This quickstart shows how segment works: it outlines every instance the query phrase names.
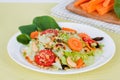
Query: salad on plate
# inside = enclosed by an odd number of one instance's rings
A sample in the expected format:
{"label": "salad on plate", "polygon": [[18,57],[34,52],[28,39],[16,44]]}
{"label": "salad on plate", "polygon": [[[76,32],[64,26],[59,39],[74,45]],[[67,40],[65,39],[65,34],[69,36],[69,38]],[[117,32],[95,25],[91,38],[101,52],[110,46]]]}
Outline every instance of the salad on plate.
{"label": "salad on plate", "polygon": [[101,40],[105,39],[104,38],[100,36],[94,38],[88,34],[83,32],[78,32],[75,30],[71,28],[64,27],[60,27],[52,17],[48,16],[42,16],[34,18],[33,23],[33,24],[21,26],[20,25],[19,30],[22,32],[16,38],[19,43],[23,44],[23,45],[20,51],[25,59],[30,63],[43,69],[58,70],[63,70],[76,69],[83,68],[90,65],[94,64],[95,58],[97,54],[102,54],[103,52],[104,43],[103,45],[101,42]]}

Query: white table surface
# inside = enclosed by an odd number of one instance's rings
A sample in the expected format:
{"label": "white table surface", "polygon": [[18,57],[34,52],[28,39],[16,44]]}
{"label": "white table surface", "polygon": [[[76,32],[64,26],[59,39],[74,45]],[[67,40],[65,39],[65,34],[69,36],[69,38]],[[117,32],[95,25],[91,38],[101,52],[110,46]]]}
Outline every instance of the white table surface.
{"label": "white table surface", "polygon": [[0,0],[0,2],[31,2],[29,3],[34,2],[32,3],[41,2],[52,2],[53,4],[53,2],[57,3],[63,1],[61,0]]}

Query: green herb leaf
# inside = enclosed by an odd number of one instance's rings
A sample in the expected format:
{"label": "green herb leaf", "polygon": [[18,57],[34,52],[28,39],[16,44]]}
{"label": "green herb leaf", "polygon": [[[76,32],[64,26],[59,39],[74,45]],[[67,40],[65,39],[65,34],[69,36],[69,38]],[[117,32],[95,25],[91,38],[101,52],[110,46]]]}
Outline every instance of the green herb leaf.
{"label": "green herb leaf", "polygon": [[36,26],[42,30],[51,29],[49,28],[54,29],[61,29],[59,26],[53,18],[49,16],[42,16],[38,17],[35,17],[33,20],[33,24],[38,25]]}
{"label": "green herb leaf", "polygon": [[29,43],[30,39],[31,38],[27,35],[25,34],[21,34],[17,36],[17,41],[25,45],[27,45]]}
{"label": "green herb leaf", "polygon": [[62,63],[62,64],[67,65],[67,62],[65,56],[62,56],[60,59]]}
{"label": "green herb leaf", "polygon": [[[31,32],[38,30],[37,26],[35,24],[32,24],[28,25],[24,25],[19,27],[19,29],[23,35],[24,34],[30,35]],[[40,31],[40,28],[39,29]]]}
{"label": "green herb leaf", "polygon": [[120,0],[115,0],[114,7],[114,11],[119,19],[120,17]]}

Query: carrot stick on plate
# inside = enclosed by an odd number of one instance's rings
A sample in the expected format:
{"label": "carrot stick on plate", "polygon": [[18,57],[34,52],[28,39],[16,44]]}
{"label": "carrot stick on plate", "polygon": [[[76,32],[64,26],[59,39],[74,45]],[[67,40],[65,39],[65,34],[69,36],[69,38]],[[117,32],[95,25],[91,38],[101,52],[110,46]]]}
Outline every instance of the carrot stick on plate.
{"label": "carrot stick on plate", "polygon": [[84,65],[84,61],[80,58],[81,59],[77,60],[77,68],[79,68],[83,66]]}
{"label": "carrot stick on plate", "polygon": [[75,33],[78,32],[76,30],[69,28],[62,27],[62,30]]}

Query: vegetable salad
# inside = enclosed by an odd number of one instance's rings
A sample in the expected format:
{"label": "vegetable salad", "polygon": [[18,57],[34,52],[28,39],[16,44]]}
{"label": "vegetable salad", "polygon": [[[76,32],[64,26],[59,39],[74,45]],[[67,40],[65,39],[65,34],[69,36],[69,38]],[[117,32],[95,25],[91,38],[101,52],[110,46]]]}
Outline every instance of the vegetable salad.
{"label": "vegetable salad", "polygon": [[25,47],[21,48],[23,49],[21,50],[24,57],[28,62],[32,64],[40,67],[40,68],[57,70],[61,70],[76,69],[91,65],[92,64],[93,64],[95,60],[95,56],[102,53],[103,44],[100,43],[101,40],[103,40],[103,37],[97,37],[93,38],[87,34],[83,32],[79,33],[75,30],[70,28],[63,27],[61,28],[53,18],[49,16],[38,16],[40,17],[36,17],[33,19],[33,23],[29,25],[20,26],[19,29],[22,32],[16,38],[18,42],[24,45]]}
{"label": "vegetable salad", "polygon": [[30,36],[31,40],[28,45],[27,45],[23,48],[22,52],[24,56],[27,61],[42,68],[49,69],[61,70],[74,69],[80,68],[93,64],[95,59],[95,55],[98,53],[102,53],[102,47],[101,43],[98,42],[104,38],[102,37],[91,38],[88,34],[84,33],[79,33],[75,30],[68,28],[64,28],[64,26],[61,30],[57,29],[49,29],[42,31],[35,31],[31,32]]}

